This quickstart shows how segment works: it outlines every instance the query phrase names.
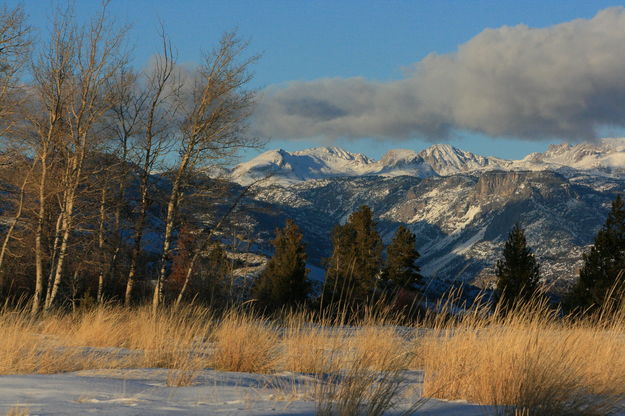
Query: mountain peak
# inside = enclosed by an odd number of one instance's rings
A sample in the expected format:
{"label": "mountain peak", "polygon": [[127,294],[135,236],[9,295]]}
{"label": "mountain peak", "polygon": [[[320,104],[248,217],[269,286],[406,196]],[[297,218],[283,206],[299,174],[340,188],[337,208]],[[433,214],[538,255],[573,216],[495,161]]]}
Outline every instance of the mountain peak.
{"label": "mountain peak", "polygon": [[591,171],[596,173],[603,172],[609,175],[616,173],[622,174],[625,170],[625,139],[621,138],[606,138],[592,142],[586,142],[573,145],[566,143],[558,144],[549,146],[547,151],[543,153],[532,153],[517,163],[531,169],[569,169]]}
{"label": "mountain peak", "polygon": [[427,152],[431,152],[429,153],[436,152],[453,152],[458,150],[458,149],[451,145],[446,143],[442,143],[440,144],[436,144],[432,145],[426,149],[424,150]]}
{"label": "mountain peak", "polygon": [[378,162],[360,153],[353,153],[336,146],[325,146],[291,152],[282,149],[270,150],[249,161],[236,166],[230,176],[239,183],[247,183],[256,178],[273,174],[270,183],[284,182],[288,183],[332,177],[374,175],[387,177],[404,175],[420,177],[445,176],[461,173],[492,170],[548,170],[589,171],[604,175],[625,175],[625,139],[603,139],[598,141],[573,145],[566,143],[549,146],[548,150],[542,153],[533,153],[520,160],[506,160],[493,157],[486,157],[459,149],[449,144],[435,144],[419,152],[406,149],[395,149],[388,151]]}
{"label": "mountain peak", "polygon": [[510,162],[500,159],[492,157],[486,157],[458,149],[449,144],[436,144],[420,152],[419,156],[423,158],[425,162],[429,164],[436,173],[445,176],[463,172],[490,169],[499,169],[508,166]]}
{"label": "mountain peak", "polygon": [[316,153],[321,154],[325,153],[330,154],[345,154],[349,152],[342,148],[335,146],[320,146],[292,152],[294,154],[307,154]]}
{"label": "mountain peak", "polygon": [[373,161],[363,154],[350,152],[342,148],[334,146],[322,146],[293,152],[292,155],[301,156],[308,156],[320,158],[324,160],[336,159],[337,158],[351,161],[355,160],[364,163],[371,163]]}
{"label": "mountain peak", "polygon": [[394,165],[400,163],[406,163],[414,161],[418,157],[418,153],[412,150],[404,149],[392,149],[385,153],[380,160],[380,163],[386,166],[390,165]]}
{"label": "mountain peak", "polygon": [[352,153],[338,147],[326,146],[291,152],[280,149],[268,151],[247,162],[237,165],[232,171],[231,177],[235,181],[242,184],[248,184],[257,179],[271,175],[271,179],[268,183],[280,183],[285,184],[304,181],[311,179],[320,179],[339,176],[358,176],[370,173],[376,167],[376,162],[359,153]]}

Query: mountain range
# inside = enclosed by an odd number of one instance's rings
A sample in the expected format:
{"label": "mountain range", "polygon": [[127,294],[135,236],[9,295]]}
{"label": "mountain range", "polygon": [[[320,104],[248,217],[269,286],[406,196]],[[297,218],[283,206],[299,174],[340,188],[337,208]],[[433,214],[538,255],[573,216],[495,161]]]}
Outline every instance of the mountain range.
{"label": "mountain range", "polygon": [[286,184],[316,179],[339,177],[376,176],[390,177],[397,176],[412,176],[422,178],[437,176],[447,176],[462,173],[491,171],[495,170],[512,171],[539,171],[550,170],[565,173],[572,170],[614,176],[625,172],[625,138],[603,139],[595,143],[585,143],[574,145],[567,144],[551,145],[545,153],[533,153],[520,160],[507,160],[499,158],[479,155],[458,149],[448,144],[437,144],[419,152],[403,149],[390,150],[378,162],[360,153],[352,153],[337,147],[319,147],[300,151],[290,152],[281,149],[271,150],[235,167],[228,173],[233,181],[244,184],[270,175],[268,182]]}
{"label": "mountain range", "polygon": [[595,233],[603,223],[612,199],[625,191],[625,139],[604,139],[593,143],[551,145],[545,153],[533,153],[520,160],[507,160],[470,153],[445,144],[434,145],[422,151],[391,150],[378,161],[335,147],[321,147],[294,152],[271,150],[228,171],[228,179],[243,186],[263,177],[254,195],[248,198],[247,224],[257,241],[258,251],[269,256],[275,228],[282,226],[287,217],[293,218],[303,231],[313,275],[322,276],[323,261],[331,252],[330,232],[334,225],[346,221],[349,214],[365,203],[375,212],[380,234],[387,243],[399,225],[403,224],[416,233],[422,271],[426,278],[426,290],[433,294],[439,294],[450,286],[459,284],[484,288],[494,285],[494,264],[499,256],[508,232],[516,222],[521,223],[541,265],[543,283],[555,294],[565,293],[576,278],[583,254],[592,243]]}

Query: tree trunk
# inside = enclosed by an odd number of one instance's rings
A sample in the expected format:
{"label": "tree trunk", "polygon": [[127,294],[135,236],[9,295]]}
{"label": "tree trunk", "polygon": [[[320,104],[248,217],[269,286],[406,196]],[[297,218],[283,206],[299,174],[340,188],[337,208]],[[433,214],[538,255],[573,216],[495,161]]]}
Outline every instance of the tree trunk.
{"label": "tree trunk", "polygon": [[42,244],[46,209],[46,194],[45,189],[47,181],[47,146],[43,146],[41,158],[41,169],[38,194],[39,200],[39,207],[37,217],[37,224],[35,236],[35,264],[36,274],[35,291],[33,298],[31,313],[36,315],[39,311],[44,289],[43,284],[43,242]]}
{"label": "tree trunk", "polygon": [[55,269],[54,278],[49,298],[46,301],[44,308],[47,312],[52,307],[53,303],[56,298],[61,281],[64,263],[66,257],[69,239],[72,223],[72,215],[74,203],[74,192],[72,192],[69,198],[67,207],[63,216],[62,227],[62,237]]}
{"label": "tree trunk", "polygon": [[157,309],[162,298],[162,288],[167,272],[167,265],[170,255],[174,224],[177,210],[181,197],[181,189],[183,178],[187,171],[191,150],[183,155],[176,173],[168,203],[165,225],[165,232],[163,240],[163,244],[162,253],[160,261],[160,268],[153,294],[153,310]]}
{"label": "tree trunk", "polygon": [[103,304],[105,278],[105,260],[104,251],[105,235],[104,237],[106,214],[105,208],[106,198],[106,187],[104,184],[101,191],[100,209],[99,213],[98,244],[98,248],[100,260],[98,281],[97,298],[97,304]]}
{"label": "tree trunk", "polygon": [[0,289],[3,285],[4,281],[3,265],[8,245],[12,237],[13,232],[22,215],[24,203],[25,190],[26,186],[31,174],[34,167],[34,162],[25,177],[20,188],[20,191],[17,209],[13,219],[6,234],[0,250]]}
{"label": "tree trunk", "polygon": [[185,279],[182,287],[176,299],[175,304],[176,309],[180,304],[184,296],[188,286],[193,270],[195,263],[199,257],[201,251],[197,250],[194,254],[187,268],[185,275]]}
{"label": "tree trunk", "polygon": [[131,253],[130,265],[127,280],[124,302],[126,306],[130,305],[132,298],[132,293],[135,281],[139,255],[141,250],[141,244],[149,200],[148,199],[148,186],[149,172],[145,169],[142,173],[141,184],[141,199],[137,221],[135,225],[135,229],[133,247]]}
{"label": "tree trunk", "polygon": [[157,309],[162,298],[162,286],[166,276],[167,270],[167,264],[171,249],[171,244],[173,232],[173,227],[175,219],[175,214],[178,203],[178,192],[180,185],[178,178],[177,179],[172,190],[168,206],[166,220],[165,232],[163,240],[163,244],[162,253],[160,261],[160,269],[154,289],[153,298],[153,310]]}
{"label": "tree trunk", "polygon": [[45,300],[49,299],[51,294],[52,284],[54,277],[55,266],[58,253],[61,236],[61,231],[63,216],[63,211],[61,211],[57,217],[55,224],[54,238],[49,263],[49,267],[48,276],[46,282],[46,289]]}
{"label": "tree trunk", "polygon": [[118,186],[118,199],[115,204],[113,233],[115,246],[114,247],[107,273],[110,279],[113,278],[117,268],[117,261],[119,253],[123,244],[123,236],[121,230],[121,213],[125,198],[125,182],[127,179],[126,170],[127,152],[125,142],[124,143],[122,155],[123,167],[123,174],[121,175],[121,179]]}
{"label": "tree trunk", "polygon": [[68,189],[63,194],[62,224],[61,228],[62,232],[58,254],[56,261],[56,267],[54,267],[54,277],[51,289],[49,292],[50,296],[46,300],[44,308],[47,312],[51,308],[56,298],[61,283],[64,264],[67,253],[69,238],[71,234],[73,223],[73,216],[77,195],[78,187],[82,178],[82,170],[86,149],[86,137],[82,135],[79,145],[79,150],[73,155],[71,167],[67,174]]}

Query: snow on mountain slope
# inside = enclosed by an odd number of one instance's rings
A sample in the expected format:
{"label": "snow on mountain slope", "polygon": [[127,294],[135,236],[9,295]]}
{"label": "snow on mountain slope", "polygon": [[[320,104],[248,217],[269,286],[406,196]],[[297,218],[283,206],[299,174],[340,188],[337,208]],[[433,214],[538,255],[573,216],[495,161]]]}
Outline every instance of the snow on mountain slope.
{"label": "snow on mountain slope", "polygon": [[347,176],[365,176],[370,175],[391,177],[396,176],[413,176],[421,178],[436,176],[443,176],[470,171],[500,169],[507,167],[511,162],[495,158],[489,158],[460,150],[447,144],[433,146],[419,153],[409,150],[400,149],[390,150],[378,162],[362,154],[349,152],[336,147],[320,147],[294,152],[288,152],[282,149],[268,151],[247,162],[237,165],[231,172],[231,179],[241,184],[247,184],[257,179],[268,177],[267,183],[283,185],[308,180]]}
{"label": "snow on mountain slope", "polygon": [[378,229],[387,243],[398,226],[403,223],[417,235],[422,272],[427,276],[428,293],[438,295],[448,286],[461,282],[489,288],[493,283],[493,268],[509,230],[518,221],[525,227],[527,236],[541,263],[542,278],[551,293],[564,294],[576,278],[583,254],[604,220],[611,201],[616,194],[625,192],[625,139],[606,139],[593,143],[552,145],[545,153],[535,153],[521,160],[513,161],[484,157],[460,150],[448,145],[436,145],[417,153],[410,150],[392,150],[377,161],[335,148],[320,148],[292,153],[281,151],[276,158],[269,153],[234,169],[241,177],[270,168],[277,169],[276,174],[252,199],[263,210],[253,214],[257,236],[269,246],[275,228],[283,225],[285,218],[293,218],[303,231],[311,264],[321,267],[331,252],[330,234],[333,226],[346,221],[350,214],[364,204],[369,205],[379,220]]}
{"label": "snow on mountain slope", "polygon": [[473,171],[503,169],[507,168],[511,165],[510,161],[505,160],[493,157],[485,157],[461,150],[447,144],[440,144],[429,147],[418,154],[439,176],[446,176],[454,174]]}
{"label": "snow on mountain slope", "polygon": [[[336,224],[344,223],[350,215],[362,205],[371,207],[378,222],[378,230],[387,244],[401,223],[416,233],[420,267],[426,277],[427,295],[434,298],[458,283],[490,288],[494,281],[493,267],[500,254],[508,233],[516,222],[521,223],[541,265],[541,276],[551,294],[564,295],[576,278],[584,254],[603,222],[615,195],[625,193],[625,173],[618,175],[619,160],[625,152],[625,139],[588,144],[554,146],[546,152],[508,164],[503,161],[483,159],[447,146],[436,146],[419,153],[407,150],[391,151],[378,162],[334,148],[320,148],[295,153],[269,152],[250,163],[239,166],[239,174],[264,174],[267,169],[279,169],[278,174],[260,189],[247,195],[242,203],[245,208],[235,223],[254,239],[253,252],[267,256],[272,252],[275,229],[283,226],[287,218],[294,220],[303,232],[310,265],[318,269],[318,283],[323,274],[324,260],[332,253],[331,232]],[[240,194],[239,185],[233,184],[233,195]],[[417,172],[413,174],[396,174],[399,172]],[[465,170],[454,174],[443,174]]]}
{"label": "snow on mountain slope", "polygon": [[460,282],[483,287],[492,287],[494,280],[494,266],[510,230],[517,221],[525,228],[529,243],[534,249],[541,264],[541,275],[550,292],[561,295],[568,290],[578,273],[582,257],[604,220],[612,198],[625,190],[625,179],[602,176],[582,175],[571,177],[550,171],[481,171],[423,178],[408,176],[387,177],[375,176],[331,178],[294,183],[288,186],[268,186],[254,196],[254,202],[263,209],[257,213],[250,209],[258,242],[270,252],[274,229],[283,225],[287,217],[293,219],[303,232],[310,263],[323,269],[323,260],[331,254],[331,230],[337,224],[345,222],[351,213],[364,204],[372,208],[378,222],[378,230],[387,244],[398,227],[402,223],[416,234],[422,272],[426,277],[428,295],[438,296],[451,286]]}
{"label": "snow on mountain slope", "polygon": [[378,162],[362,154],[349,152],[336,147],[320,147],[294,152],[288,152],[282,149],[268,151],[249,161],[238,165],[231,172],[232,180],[241,184],[246,184],[263,177],[270,176],[266,184],[289,184],[314,179],[323,179],[336,177],[375,176],[393,177],[398,176],[411,176],[421,178],[497,170],[510,171],[527,170],[531,171],[554,170],[564,174],[580,171],[597,175],[613,176],[625,173],[625,138],[618,139],[603,139],[595,143],[583,143],[575,145],[566,144],[552,145],[545,153],[533,153],[520,160],[507,160],[494,157],[487,157],[461,150],[447,144],[436,144],[420,152],[403,149],[390,150]]}
{"label": "snow on mountain slope", "polygon": [[335,176],[358,176],[366,174],[372,171],[372,166],[376,163],[362,154],[351,153],[336,147],[320,147],[291,153],[281,149],[268,151],[247,162],[237,165],[233,170],[231,174],[232,179],[238,183],[245,184],[264,177],[271,177],[270,182],[285,184],[289,183]]}
{"label": "snow on mountain slope", "polygon": [[586,171],[592,171],[596,173],[621,173],[625,172],[625,138],[618,138],[614,139],[603,139],[595,143],[583,143],[575,145],[571,145],[566,143],[555,145],[551,145],[545,153],[532,153],[521,160],[513,163],[516,168],[524,168],[530,170],[537,170],[567,168]]}

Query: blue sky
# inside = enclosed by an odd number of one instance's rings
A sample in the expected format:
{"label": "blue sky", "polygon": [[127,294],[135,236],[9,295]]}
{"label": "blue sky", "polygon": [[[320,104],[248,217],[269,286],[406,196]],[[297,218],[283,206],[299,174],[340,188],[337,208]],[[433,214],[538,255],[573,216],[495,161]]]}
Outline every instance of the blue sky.
{"label": "blue sky", "polygon": [[[600,10],[619,5],[612,1],[415,1],[336,1],[258,0],[252,1],[132,0],[111,0],[110,11],[119,22],[131,24],[130,40],[134,45],[134,64],[141,67],[158,48],[157,27],[161,20],[178,51],[179,61],[187,63],[198,62],[202,50],[210,49],[224,31],[237,28],[241,36],[250,40],[250,51],[263,54],[254,70],[253,87],[261,89],[272,85],[329,78],[347,79],[360,76],[370,82],[386,82],[404,79],[406,70],[432,52],[441,55],[452,53],[485,29],[524,24],[534,28],[542,28],[579,18],[590,19]],[[315,139],[311,138],[271,139],[266,149],[281,147],[291,151],[329,143],[377,158],[391,148],[423,149],[436,141],[445,141],[464,149],[483,154],[509,158],[519,158],[531,152],[545,150],[549,143],[561,141],[556,138],[522,140],[509,137],[503,139],[496,134],[476,133],[459,127],[444,137],[424,138],[422,134],[407,137],[378,139],[374,133],[369,138],[361,130],[350,138]],[[41,30],[49,25],[49,15],[55,6],[62,3],[43,0],[7,3],[23,4],[33,26]],[[98,1],[77,0],[75,4],[77,17],[84,19],[99,7]]]}

